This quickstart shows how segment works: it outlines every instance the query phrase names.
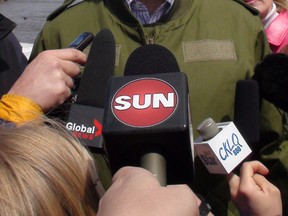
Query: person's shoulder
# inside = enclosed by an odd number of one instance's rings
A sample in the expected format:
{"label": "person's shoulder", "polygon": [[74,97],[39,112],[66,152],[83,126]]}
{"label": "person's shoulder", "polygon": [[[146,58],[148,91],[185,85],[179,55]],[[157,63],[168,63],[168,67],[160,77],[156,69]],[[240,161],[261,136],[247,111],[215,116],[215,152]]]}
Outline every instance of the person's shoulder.
{"label": "person's shoulder", "polygon": [[85,0],[65,0],[62,5],[61,5],[55,10],[50,14],[48,15],[46,20],[49,21],[53,20],[55,18],[66,10],[68,10],[68,9],[73,7],[77,5],[85,2]]}
{"label": "person's shoulder", "polygon": [[2,14],[0,12],[0,27],[1,25],[0,32],[0,39],[1,39],[7,36],[16,26],[16,24],[11,20],[6,17]]}
{"label": "person's shoulder", "polygon": [[238,4],[250,12],[254,15],[258,16],[259,15],[259,11],[253,7],[245,3],[244,0],[234,0],[232,1]]}

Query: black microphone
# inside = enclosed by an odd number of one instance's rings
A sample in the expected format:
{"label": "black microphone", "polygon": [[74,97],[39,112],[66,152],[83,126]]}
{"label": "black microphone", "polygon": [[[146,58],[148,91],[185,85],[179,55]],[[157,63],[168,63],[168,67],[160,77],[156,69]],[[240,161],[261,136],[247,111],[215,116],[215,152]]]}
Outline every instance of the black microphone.
{"label": "black microphone", "polygon": [[106,91],[108,82],[109,78],[113,76],[115,64],[115,44],[114,37],[111,31],[107,29],[104,29],[97,33],[93,40],[87,59],[76,97],[76,102],[72,104],[69,113],[68,119],[65,127],[70,130],[74,136],[81,140],[95,151],[103,151],[102,123],[103,117],[104,107],[106,96]]}
{"label": "black microphone", "polygon": [[193,179],[193,161],[192,156],[193,152],[192,145],[193,141],[191,125],[191,120],[189,108],[188,85],[186,74],[180,72],[178,64],[173,54],[167,49],[159,45],[153,44],[149,44],[138,48],[130,55],[127,61],[123,77],[114,77],[110,79],[107,96],[103,122],[103,134],[107,153],[113,175],[119,169],[124,166],[141,166],[151,171],[159,181],[161,185],[180,183],[191,183]]}
{"label": "black microphone", "polygon": [[235,98],[234,109],[234,122],[236,126],[246,141],[250,146],[253,146],[259,142],[260,132],[260,121],[259,90],[258,83],[254,80],[239,80],[236,84]]}
{"label": "black microphone", "polygon": [[253,79],[257,81],[259,85],[260,95],[265,99],[284,111],[284,112],[288,112],[288,57],[286,54],[278,53],[272,53],[267,55],[266,55],[264,59],[255,66]]}

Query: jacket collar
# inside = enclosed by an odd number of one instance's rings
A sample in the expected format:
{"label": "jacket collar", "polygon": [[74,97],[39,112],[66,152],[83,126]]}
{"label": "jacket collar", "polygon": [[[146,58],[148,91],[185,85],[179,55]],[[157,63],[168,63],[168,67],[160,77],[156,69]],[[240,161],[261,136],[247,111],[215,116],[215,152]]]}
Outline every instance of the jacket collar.
{"label": "jacket collar", "polygon": [[[125,0],[104,0],[104,2],[109,10],[118,17],[121,21],[126,23],[129,24],[139,24],[138,20],[136,19],[125,3]],[[169,12],[158,21],[158,23],[165,22],[168,20],[171,20],[180,16],[181,15],[183,15],[184,11],[188,8],[188,4],[189,6],[191,0],[175,0],[173,6]]]}

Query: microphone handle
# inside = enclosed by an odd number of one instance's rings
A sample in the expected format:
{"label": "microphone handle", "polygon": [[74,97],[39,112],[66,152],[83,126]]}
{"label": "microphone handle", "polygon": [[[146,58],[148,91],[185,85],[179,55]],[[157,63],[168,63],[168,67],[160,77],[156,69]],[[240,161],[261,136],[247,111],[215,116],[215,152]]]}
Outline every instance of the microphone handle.
{"label": "microphone handle", "polygon": [[166,165],[166,160],[161,154],[153,152],[149,153],[147,153],[142,156],[141,159],[140,163],[142,168],[144,168],[151,172],[159,182],[161,186],[166,186],[167,184]]}

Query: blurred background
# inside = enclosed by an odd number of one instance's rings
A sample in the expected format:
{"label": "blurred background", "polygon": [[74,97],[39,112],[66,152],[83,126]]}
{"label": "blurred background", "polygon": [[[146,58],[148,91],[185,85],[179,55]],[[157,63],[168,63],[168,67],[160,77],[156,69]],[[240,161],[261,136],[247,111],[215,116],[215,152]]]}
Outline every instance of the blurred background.
{"label": "blurred background", "polygon": [[14,31],[14,33],[20,42],[25,43],[33,43],[42,27],[48,14],[55,10],[57,7],[61,5],[64,0],[0,0],[0,13],[15,22],[17,26]]}

